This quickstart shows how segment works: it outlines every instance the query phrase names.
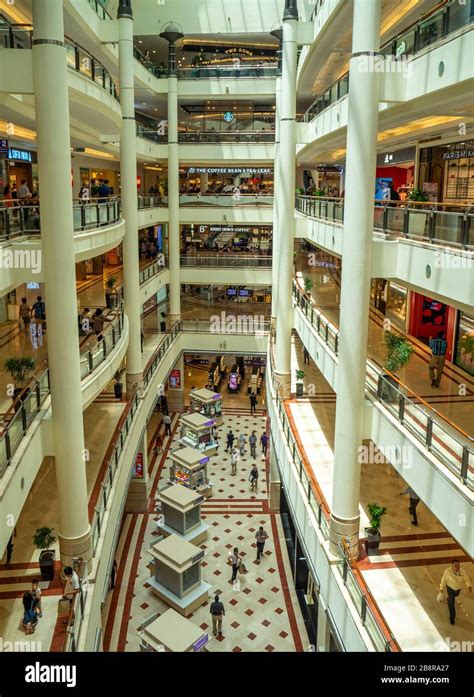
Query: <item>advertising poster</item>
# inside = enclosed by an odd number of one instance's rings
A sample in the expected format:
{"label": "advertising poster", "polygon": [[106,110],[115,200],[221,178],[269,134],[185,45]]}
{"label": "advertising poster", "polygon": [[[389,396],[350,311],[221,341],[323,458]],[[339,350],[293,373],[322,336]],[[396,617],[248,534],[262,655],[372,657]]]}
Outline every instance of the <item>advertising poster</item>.
{"label": "advertising poster", "polygon": [[143,477],[143,453],[138,453],[136,457],[134,468],[133,477],[142,479]]}

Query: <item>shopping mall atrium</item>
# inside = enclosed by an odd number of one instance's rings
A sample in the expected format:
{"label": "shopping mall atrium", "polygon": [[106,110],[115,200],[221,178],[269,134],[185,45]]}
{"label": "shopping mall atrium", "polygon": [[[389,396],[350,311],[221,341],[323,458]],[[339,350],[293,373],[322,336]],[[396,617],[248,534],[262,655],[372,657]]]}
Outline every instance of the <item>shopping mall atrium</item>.
{"label": "shopping mall atrium", "polygon": [[0,553],[0,650],[31,645],[38,655],[115,652],[290,653],[472,653],[474,634],[474,417],[474,1],[449,0],[0,0]]}

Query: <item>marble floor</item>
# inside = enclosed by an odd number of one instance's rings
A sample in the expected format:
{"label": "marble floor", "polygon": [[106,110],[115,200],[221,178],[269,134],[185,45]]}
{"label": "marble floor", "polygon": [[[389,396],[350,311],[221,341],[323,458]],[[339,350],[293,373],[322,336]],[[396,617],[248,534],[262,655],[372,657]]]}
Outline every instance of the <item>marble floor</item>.
{"label": "marble floor", "polygon": [[[408,364],[398,372],[401,382],[445,417],[468,434],[472,438],[474,434],[473,424],[474,402],[474,379],[452,363],[446,361],[439,389],[431,387],[428,371],[428,365],[431,354],[427,346],[410,335],[410,340],[415,350]],[[339,327],[340,279],[337,273],[331,276],[326,269],[309,264],[308,254],[300,253],[297,256],[297,277],[301,286],[307,277],[314,283],[311,292],[312,298],[323,313],[334,325]],[[384,317],[371,306],[370,311],[368,341],[368,356],[380,365],[384,365],[385,355],[385,347],[383,339]]]}
{"label": "marble floor", "polygon": [[[417,509],[418,526],[412,525],[408,496],[400,495],[407,485],[390,464],[382,458],[374,445],[368,442],[367,463],[362,465],[360,497],[360,536],[365,539],[365,528],[368,522],[367,502],[375,500],[388,509],[383,521],[382,541],[378,556],[367,556],[361,540],[358,566],[389,627],[403,651],[425,651],[447,650],[451,645],[446,637],[455,642],[467,641],[474,636],[474,594],[462,591],[458,604],[458,614],[455,626],[450,626],[446,602],[438,603],[436,599],[439,583],[444,570],[454,559],[458,559],[469,576],[474,582],[474,564],[421,500]],[[290,400],[286,406],[293,428],[303,449],[307,462],[312,469],[328,506],[331,510],[334,456],[335,394],[313,362],[304,365],[302,345],[297,335],[293,335],[292,348],[292,361],[295,367],[304,368],[306,385],[314,384],[316,396],[309,399]]]}
{"label": "marble floor", "polygon": [[[261,474],[258,494],[250,491],[248,475],[252,460],[248,452],[240,460],[236,477],[230,474],[230,459],[221,444],[218,454],[211,459],[208,476],[214,484],[213,496],[203,504],[203,520],[210,526],[207,539],[202,546],[206,553],[202,567],[202,578],[212,584],[211,594],[219,593],[226,609],[222,637],[213,637],[208,601],[188,618],[212,637],[207,649],[211,652],[272,651],[303,651],[308,649],[308,639],[292,583],[283,532],[279,516],[269,511],[267,496],[267,464],[259,451],[257,460]],[[106,610],[108,616],[104,639],[104,649],[108,651],[138,651],[137,629],[152,615],[163,613],[168,607],[153,594],[148,583],[150,575],[148,550],[157,535],[155,514],[152,505],[147,514],[129,514],[125,516],[117,551],[118,573],[115,590],[110,593]],[[224,434],[230,424],[236,436],[242,430],[247,433],[254,429],[260,432],[266,427],[266,416],[251,415],[247,410],[228,408],[224,405],[224,422],[219,431]],[[169,463],[168,449],[177,445],[177,414],[173,418],[173,439],[165,438],[165,451],[151,461],[151,501],[157,488],[166,482]],[[237,545],[248,569],[248,574],[241,578],[239,586],[234,588],[229,581],[230,573],[226,562],[229,550]],[[269,534],[263,563],[255,564],[255,530],[262,524]],[[149,443],[155,441],[158,420],[149,425]]]}

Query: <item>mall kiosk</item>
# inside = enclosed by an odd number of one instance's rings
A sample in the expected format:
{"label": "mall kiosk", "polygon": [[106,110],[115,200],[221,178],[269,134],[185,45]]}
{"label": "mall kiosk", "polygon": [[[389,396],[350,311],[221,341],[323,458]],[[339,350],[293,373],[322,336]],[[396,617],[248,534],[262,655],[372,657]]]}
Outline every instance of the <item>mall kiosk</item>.
{"label": "mall kiosk", "polygon": [[173,533],[151,547],[152,565],[153,573],[148,582],[156,595],[183,616],[187,617],[205,602],[209,596],[211,585],[201,579],[201,562],[206,552]]}
{"label": "mall kiosk", "polygon": [[252,368],[252,372],[249,379],[248,394],[255,394],[260,395],[262,387],[264,378],[264,367],[255,366]]}
{"label": "mall kiosk", "polygon": [[204,495],[185,486],[174,484],[161,489],[158,493],[158,498],[161,504],[162,520],[157,521],[157,527],[160,534],[166,537],[172,534],[178,535],[182,539],[196,545],[200,545],[207,537],[208,525],[201,521],[201,505],[204,500]]}
{"label": "mall kiosk", "polygon": [[203,455],[211,456],[217,454],[218,443],[214,439],[212,431],[216,424],[215,419],[204,416],[198,413],[182,414],[179,423],[181,436],[179,441],[182,446],[196,449]]}
{"label": "mall kiosk", "polygon": [[154,616],[152,620],[141,626],[137,634],[140,640],[140,652],[191,652],[206,651],[205,647],[209,641],[209,635],[197,626],[178,613],[174,609],[170,608],[160,616]]}
{"label": "mall kiosk", "polygon": [[173,450],[170,454],[172,461],[170,468],[170,472],[169,481],[171,484],[182,485],[197,492],[201,496],[208,498],[212,495],[212,489],[213,485],[209,480],[207,476],[207,465],[210,456],[196,449],[187,446]]}
{"label": "mall kiosk", "polygon": [[215,419],[216,426],[220,426],[223,422],[222,411],[222,395],[205,388],[191,390],[189,394],[190,401],[193,411],[198,412],[207,417]]}

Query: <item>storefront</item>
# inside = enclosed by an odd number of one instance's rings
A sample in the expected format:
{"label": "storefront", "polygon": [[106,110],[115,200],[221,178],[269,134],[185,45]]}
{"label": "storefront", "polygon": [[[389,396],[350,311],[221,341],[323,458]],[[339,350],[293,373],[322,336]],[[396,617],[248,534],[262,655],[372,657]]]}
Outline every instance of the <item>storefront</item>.
{"label": "storefront", "polygon": [[431,298],[411,291],[410,296],[410,304],[409,333],[418,339],[427,344],[430,337],[436,338],[441,330],[445,333],[448,344],[446,356],[448,360],[452,361],[453,349],[454,332],[456,324],[456,309]]}
{"label": "storefront", "polygon": [[425,146],[420,149],[418,175],[418,187],[426,192],[430,200],[436,200],[449,204],[471,205],[474,201],[474,141],[470,140],[441,145]]}
{"label": "storefront", "polygon": [[[343,165],[333,165],[323,164],[316,167],[316,181],[314,181],[314,173],[313,175],[313,179],[316,190],[323,192],[325,196],[332,197],[339,197],[343,191],[343,173],[344,169]],[[308,186],[311,186],[310,181]]]}
{"label": "storefront", "polygon": [[474,316],[463,312],[459,312],[458,317],[456,331],[456,347],[454,360],[455,364],[470,374],[474,376]]}
{"label": "storefront", "polygon": [[17,147],[7,140],[2,140],[0,143],[0,168],[1,194],[6,185],[9,185],[12,191],[17,190],[20,186],[22,181],[25,180],[30,192],[38,191],[38,174],[37,155],[35,151],[27,150]]}
{"label": "storefront", "polygon": [[205,225],[193,225],[183,225],[181,229],[181,253],[186,254],[194,252],[210,251],[217,252],[232,252],[245,251],[257,254],[271,254],[272,226]]}
{"label": "storefront", "polygon": [[377,156],[376,181],[376,186],[375,199],[380,200],[384,198],[383,193],[388,200],[390,197],[390,183],[402,201],[408,198],[414,186],[414,174],[416,149],[412,147],[392,152],[388,152],[382,153]]}
{"label": "storefront", "polygon": [[407,325],[408,299],[408,293],[407,289],[391,281],[390,282],[385,279],[373,278],[371,284],[371,304],[385,316],[392,321],[395,326],[405,332]]}
{"label": "storefront", "polygon": [[190,167],[180,171],[180,194],[224,194],[235,195],[237,188],[243,194],[273,195],[273,169],[269,167]]}

